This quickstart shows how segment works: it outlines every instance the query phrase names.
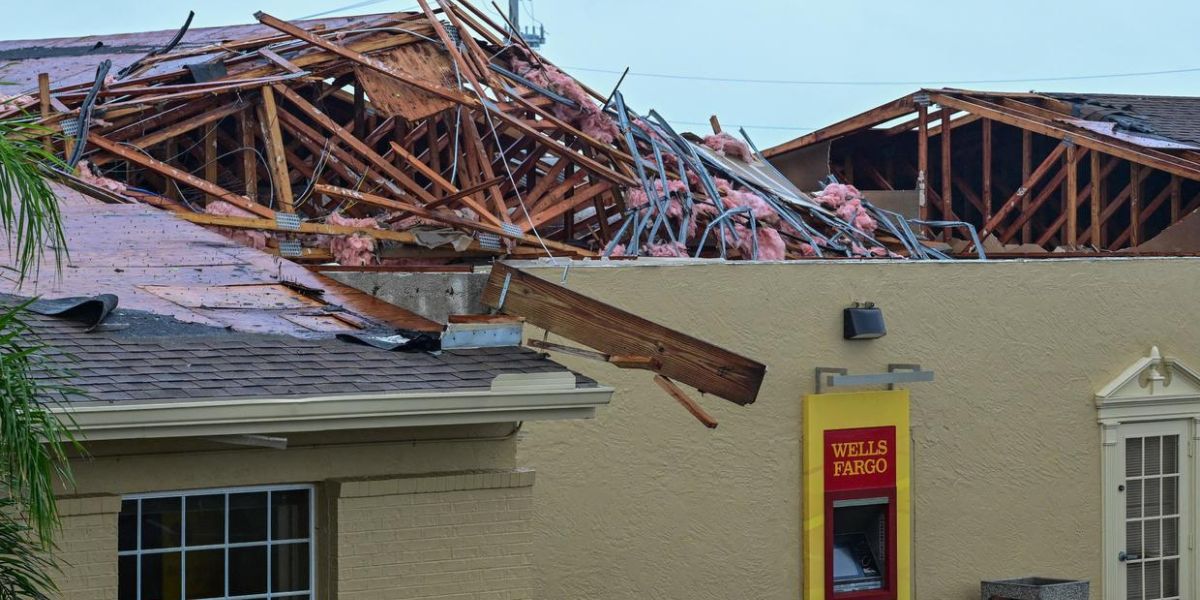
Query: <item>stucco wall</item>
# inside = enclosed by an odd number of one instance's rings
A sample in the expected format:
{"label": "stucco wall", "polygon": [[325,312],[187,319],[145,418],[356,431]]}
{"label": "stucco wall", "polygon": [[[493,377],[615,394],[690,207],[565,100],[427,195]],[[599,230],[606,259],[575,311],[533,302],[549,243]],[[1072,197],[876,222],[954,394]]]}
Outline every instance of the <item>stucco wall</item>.
{"label": "stucco wall", "polygon": [[532,593],[531,525],[533,470],[515,468],[515,430],[512,424],[288,435],[288,449],[249,448],[201,440],[169,440],[95,443],[88,446],[90,456],[71,461],[77,486],[60,492],[63,528],[58,539],[61,574],[55,578],[63,599],[115,598],[117,581],[117,523],[122,494],[291,483],[316,483],[317,590],[320,598],[462,598],[466,597],[529,598]]}
{"label": "stucco wall", "polygon": [[[936,372],[937,382],[912,385],[915,598],[977,599],[979,580],[1033,574],[1091,579],[1094,597],[1100,597],[1101,539],[1100,441],[1092,394],[1155,345],[1186,362],[1200,363],[1200,320],[1195,318],[1200,289],[1200,261],[1191,258],[970,263],[863,263],[827,262],[662,266],[574,266],[568,274],[568,287],[765,362],[769,369],[757,403],[743,408],[712,397],[700,400],[722,423],[708,432],[656,386],[648,374],[561,355],[555,358],[618,389],[613,401],[594,421],[530,423],[518,448],[518,461],[538,470],[535,559],[540,598],[605,599],[786,599],[800,596],[800,420],[802,395],[812,392],[815,366],[847,367],[854,373],[883,372],[889,362],[916,362]],[[889,335],[876,341],[848,342],[841,339],[841,309],[856,301],[875,301],[884,309]],[[562,279],[561,266],[532,269],[552,282]]]}

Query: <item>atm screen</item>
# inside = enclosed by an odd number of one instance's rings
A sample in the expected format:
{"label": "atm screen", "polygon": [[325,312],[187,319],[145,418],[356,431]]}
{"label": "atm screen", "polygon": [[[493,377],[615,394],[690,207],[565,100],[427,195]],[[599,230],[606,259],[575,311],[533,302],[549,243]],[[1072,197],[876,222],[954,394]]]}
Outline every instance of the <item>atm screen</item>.
{"label": "atm screen", "polygon": [[838,593],[882,589],[883,581],[876,558],[864,533],[835,534],[833,542],[833,592]]}

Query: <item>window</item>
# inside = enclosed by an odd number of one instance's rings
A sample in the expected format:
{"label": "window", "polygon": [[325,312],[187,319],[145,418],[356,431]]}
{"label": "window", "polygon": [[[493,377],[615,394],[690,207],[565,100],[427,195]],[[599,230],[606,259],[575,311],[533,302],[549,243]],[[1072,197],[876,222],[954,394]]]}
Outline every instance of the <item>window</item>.
{"label": "window", "polygon": [[251,600],[281,598],[308,600],[313,596],[313,510],[311,486],[282,486],[276,487],[243,488],[129,496],[124,499],[119,517],[118,548],[119,600],[189,600],[228,599]]}

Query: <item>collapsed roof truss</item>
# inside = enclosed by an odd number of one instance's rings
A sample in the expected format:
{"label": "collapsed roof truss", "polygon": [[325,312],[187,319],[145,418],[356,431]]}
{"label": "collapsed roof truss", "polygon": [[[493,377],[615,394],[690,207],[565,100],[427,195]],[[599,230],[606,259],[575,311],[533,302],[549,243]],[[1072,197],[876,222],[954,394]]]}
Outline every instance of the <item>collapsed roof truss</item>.
{"label": "collapsed roof truss", "polygon": [[40,122],[62,132],[53,147],[68,161],[87,160],[79,177],[116,195],[149,203],[293,259],[367,265],[390,260],[442,261],[496,257],[636,255],[794,258],[802,256],[925,256],[914,239],[900,235],[890,216],[872,211],[874,221],[888,221],[880,236],[827,209],[790,184],[744,142],[725,134],[710,152],[698,138],[681,136],[653,111],[645,119],[627,107],[619,90],[604,95],[579,84],[507,33],[508,28],[466,2],[439,0],[436,8],[422,1],[421,11],[360,18],[331,25],[290,23],[260,12],[256,18],[273,32],[196,47],[164,48],[111,75],[99,72],[95,82],[52,87],[48,77],[41,78],[38,95],[0,102],[0,119],[40,110]]}

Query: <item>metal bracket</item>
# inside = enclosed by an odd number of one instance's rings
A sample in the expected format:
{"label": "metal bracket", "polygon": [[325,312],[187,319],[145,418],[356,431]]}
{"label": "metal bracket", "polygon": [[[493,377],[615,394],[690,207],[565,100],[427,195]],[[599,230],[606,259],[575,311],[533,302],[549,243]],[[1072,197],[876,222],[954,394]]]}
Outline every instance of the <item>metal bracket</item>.
{"label": "metal bracket", "polygon": [[[848,374],[848,370],[844,368],[817,367],[815,370],[816,374],[816,393],[821,394],[824,386],[833,387],[834,385],[833,380],[834,376],[839,375],[844,376]],[[827,383],[825,383],[825,377],[829,378]]]}
{"label": "metal bracket", "polygon": [[276,212],[275,217],[276,224],[280,229],[296,231],[300,229],[301,221],[300,216],[294,213]]}
{"label": "metal bracket", "polygon": [[295,240],[283,240],[279,242],[279,252],[281,256],[295,257],[302,256],[303,252],[303,249],[300,242]]}
{"label": "metal bracket", "polygon": [[816,368],[816,393],[821,393],[827,388],[840,387],[886,385],[888,390],[894,390],[896,384],[905,383],[930,382],[934,380],[934,371],[922,370],[919,364],[888,364],[888,373],[849,375],[846,368],[820,367]]}
{"label": "metal bracket", "polygon": [[500,250],[500,239],[498,235],[484,232],[480,232],[477,237],[480,248],[491,250]]}
{"label": "metal bracket", "polygon": [[913,95],[913,100],[915,104],[928,107],[931,103],[931,99],[928,93],[922,92],[918,92]]}

